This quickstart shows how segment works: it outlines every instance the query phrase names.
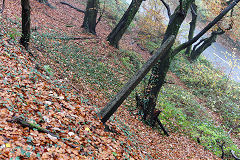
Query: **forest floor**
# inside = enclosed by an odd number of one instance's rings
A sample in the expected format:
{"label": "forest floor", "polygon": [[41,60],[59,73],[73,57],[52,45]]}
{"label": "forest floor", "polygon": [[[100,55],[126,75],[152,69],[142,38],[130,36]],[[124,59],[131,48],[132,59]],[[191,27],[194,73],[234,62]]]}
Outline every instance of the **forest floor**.
{"label": "forest floor", "polygon": [[[0,115],[1,119],[0,124],[0,159],[16,158],[21,159],[25,158],[34,159],[129,159],[219,159],[215,155],[182,133],[170,133],[169,137],[163,135],[157,129],[153,129],[141,122],[139,117],[134,114],[130,114],[129,110],[126,106],[122,105],[112,119],[107,123],[113,132],[106,132],[99,120],[96,113],[108,102],[109,98],[100,92],[97,92],[91,88],[84,81],[76,83],[62,78],[61,71],[51,76],[40,66],[36,64],[34,59],[18,45],[13,42],[11,37],[7,36],[3,28],[0,49]],[[86,48],[93,48],[98,45],[98,57],[103,57],[107,60],[113,58],[108,54],[117,50],[109,45],[105,40],[111,29],[104,17],[99,23],[96,30],[97,37],[88,34],[83,31],[81,27],[84,15],[69,7],[59,3],[61,0],[52,0],[48,1],[56,8],[52,9],[34,0],[30,0],[31,4],[31,18],[32,28],[44,32],[45,28],[53,30],[57,28],[65,34],[66,32],[69,36],[86,37],[95,37],[94,41],[77,41],[76,44],[82,43]],[[1,21],[6,22],[7,28],[17,28],[17,26],[7,24],[5,19],[9,18],[17,20],[21,14],[20,1],[8,0],[4,11],[1,16]],[[120,48],[127,50],[133,50],[138,53],[140,53],[145,60],[150,57],[149,53],[139,48],[132,37],[136,36],[134,31],[124,36],[120,44]],[[58,71],[57,63],[43,56],[44,47],[30,43],[30,49],[40,62],[44,62],[55,65]],[[43,128],[49,130],[43,133],[25,126],[19,121],[13,119],[19,117],[30,123],[38,124]],[[75,0],[65,0],[76,7],[84,10],[85,6]],[[185,87],[173,73],[168,73],[176,78],[176,83]],[[110,94],[116,94],[113,92],[109,91]]]}

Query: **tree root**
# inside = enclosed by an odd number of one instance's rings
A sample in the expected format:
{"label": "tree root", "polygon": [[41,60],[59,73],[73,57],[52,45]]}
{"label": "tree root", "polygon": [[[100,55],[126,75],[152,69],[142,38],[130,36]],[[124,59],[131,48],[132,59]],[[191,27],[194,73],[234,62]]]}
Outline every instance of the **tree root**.
{"label": "tree root", "polygon": [[166,130],[159,119],[158,117],[157,119],[157,123],[158,123],[160,127],[163,131],[165,135],[169,136],[168,132]]}

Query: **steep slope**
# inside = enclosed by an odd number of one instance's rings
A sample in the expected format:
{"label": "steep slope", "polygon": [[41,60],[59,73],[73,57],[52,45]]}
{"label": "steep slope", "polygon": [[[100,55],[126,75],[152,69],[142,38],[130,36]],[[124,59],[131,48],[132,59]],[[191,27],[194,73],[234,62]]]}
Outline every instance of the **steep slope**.
{"label": "steep slope", "polygon": [[[13,39],[7,32],[2,31],[0,51],[0,91],[0,108],[1,112],[0,131],[0,139],[1,151],[0,158],[6,159],[12,157],[36,159],[36,158],[49,159],[92,159],[92,157],[99,159],[202,159],[218,159],[214,155],[195,142],[180,134],[175,133],[168,137],[162,136],[158,130],[153,130],[138,120],[138,116],[130,115],[126,107],[122,106],[113,118],[108,123],[111,129],[114,133],[104,131],[104,127],[96,117],[97,111],[105,104],[108,99],[105,95],[95,98],[83,92],[85,91],[96,92],[86,87],[89,85],[83,83],[82,88],[78,87],[78,92],[72,88],[72,86],[61,79],[52,77],[31,59],[25,51],[21,49]],[[59,1],[48,1],[57,7],[54,11],[46,6],[39,4],[36,0],[31,0],[33,26],[39,28],[43,27],[53,28],[57,27],[70,35],[75,34],[82,36],[87,35],[80,29],[83,15],[66,6],[61,6]],[[20,14],[20,3],[13,0],[7,1],[7,7],[3,15],[4,18],[8,17],[15,19],[15,14]],[[95,45],[99,45],[111,28],[103,20],[98,26],[97,31],[101,41]],[[35,129],[30,129],[22,124],[16,117],[21,117],[22,120],[33,124],[37,124],[43,129],[47,129],[47,133],[42,133]],[[107,45],[99,51],[101,57],[112,48],[106,48]],[[69,3],[76,4],[79,8],[84,7],[73,1],[68,1]],[[66,23],[74,23],[74,27],[66,27]],[[40,54],[40,51],[34,51],[35,55]],[[86,46],[92,46],[93,45],[85,42]],[[37,47],[31,44],[32,48]],[[8,26],[13,28],[17,26]],[[99,93],[90,93],[97,95]]]}

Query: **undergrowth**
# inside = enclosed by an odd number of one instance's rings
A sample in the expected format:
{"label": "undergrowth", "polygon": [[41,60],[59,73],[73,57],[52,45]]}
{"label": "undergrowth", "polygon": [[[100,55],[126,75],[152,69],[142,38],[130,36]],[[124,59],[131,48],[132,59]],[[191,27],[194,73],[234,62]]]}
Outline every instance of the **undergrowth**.
{"label": "undergrowth", "polygon": [[[222,152],[219,144],[225,141],[225,151],[228,157],[231,149],[239,153],[239,150],[230,137],[227,132],[233,127],[239,124],[240,88],[239,84],[229,81],[225,75],[219,71],[215,70],[207,60],[201,57],[197,62],[190,64],[184,56],[180,54],[174,58],[173,62],[170,68],[188,88],[188,90],[174,84],[165,84],[161,91],[158,102],[158,107],[164,112],[159,116],[163,124],[172,132],[183,132],[190,136],[197,141],[207,149],[213,151],[216,155],[220,156]],[[67,35],[59,33],[57,29],[55,30],[46,29],[45,32],[32,32],[31,42],[42,55],[42,56],[51,61],[37,61],[50,73],[60,72],[63,79],[66,78],[74,82],[88,84],[97,93],[102,94],[106,97],[111,98],[141,66],[143,61],[136,52],[123,50],[115,51],[109,51],[104,56],[99,53],[98,49],[105,46],[104,42],[99,44],[96,40],[86,40],[82,43],[66,40],[56,40],[48,37],[61,37]],[[10,38],[15,39],[20,34],[19,30],[8,29]],[[219,115],[221,122],[217,123],[215,121],[209,113],[208,108]],[[150,49],[156,48],[157,43],[149,43]],[[94,47],[90,48],[83,44],[92,43]],[[198,103],[196,96],[202,100],[204,104]],[[132,94],[128,100],[132,101],[134,96]],[[171,81],[171,75],[166,78]],[[16,25],[20,24],[17,20]],[[145,85],[143,81],[141,85]],[[117,16],[113,19],[118,19]]]}
{"label": "undergrowth", "polygon": [[[234,150],[239,153],[239,150],[232,140],[228,132],[232,128],[238,125],[240,112],[239,108],[240,104],[239,96],[240,92],[240,85],[228,79],[221,71],[214,69],[210,63],[205,58],[201,57],[194,63],[190,63],[184,55],[180,54],[174,58],[171,64],[170,70],[176,74],[180,79],[186,85],[187,89],[183,89],[181,86],[168,85],[163,87],[159,102],[160,102],[159,106],[163,109],[163,116],[161,117],[164,121],[164,123],[174,130],[177,131],[179,127],[184,129],[190,136],[199,141],[205,148],[213,151],[216,155],[221,156],[222,152],[219,146],[225,141],[225,156],[230,157],[230,150]],[[217,116],[217,120],[212,118],[213,114]],[[200,103],[197,101],[199,98],[202,102]],[[209,109],[213,112],[214,113],[209,113]]]}

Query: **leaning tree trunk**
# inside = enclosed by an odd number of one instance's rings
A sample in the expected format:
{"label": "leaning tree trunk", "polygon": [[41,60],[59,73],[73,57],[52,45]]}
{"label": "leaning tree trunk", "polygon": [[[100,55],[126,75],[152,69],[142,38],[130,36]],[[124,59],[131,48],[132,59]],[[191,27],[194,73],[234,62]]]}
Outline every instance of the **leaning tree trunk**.
{"label": "leaning tree trunk", "polygon": [[139,8],[144,0],[132,0],[132,1],[126,12],[125,12],[123,16],[117,25],[108,36],[107,38],[107,42],[108,40],[110,44],[111,45],[117,48],[119,47],[119,42],[125,32],[129,26],[136,14],[139,9]]}
{"label": "leaning tree trunk", "polygon": [[[202,40],[194,46],[194,47],[190,55],[190,59],[193,61],[197,59],[204,50],[208,48],[208,47],[212,45],[212,43],[216,42],[216,40],[217,36],[225,33],[226,32],[222,30],[220,31],[213,31],[211,34],[211,36]],[[202,44],[202,45],[199,44],[203,43]]]}
{"label": "leaning tree trunk", "polygon": [[[145,113],[143,119],[146,120],[147,116],[149,116],[150,124],[151,125],[155,125],[153,124],[153,120],[154,116],[153,115],[157,100],[159,92],[164,83],[164,80],[166,76],[166,74],[169,68],[171,60],[169,55],[169,57],[162,61],[160,61],[153,67],[151,75],[146,89],[144,95],[144,107]],[[177,36],[179,29],[185,18],[188,10],[193,1],[194,0],[187,0],[182,2],[185,3],[181,6],[178,6],[175,10],[175,12],[171,15],[169,23],[166,31],[164,37],[163,42],[165,42],[169,37],[169,36],[173,35]],[[167,53],[170,54],[171,50],[170,48]]]}
{"label": "leaning tree trunk", "polygon": [[88,0],[87,3],[84,19],[84,21],[82,25],[82,29],[83,28],[88,32],[93,33],[91,34],[96,34],[96,31],[95,30],[97,22],[96,23],[97,16],[99,5],[99,0]]}
{"label": "leaning tree trunk", "polygon": [[22,36],[20,40],[20,44],[23,45],[28,51],[28,47],[30,38],[30,7],[29,0],[21,0],[22,12]]}
{"label": "leaning tree trunk", "polygon": [[[189,31],[188,40],[191,40],[193,38],[195,29],[196,28],[197,16],[197,7],[195,3],[196,2],[192,3],[191,8],[192,19],[190,23],[190,27]],[[192,45],[188,46],[185,53],[186,55],[190,55],[190,50],[191,52]]]}

